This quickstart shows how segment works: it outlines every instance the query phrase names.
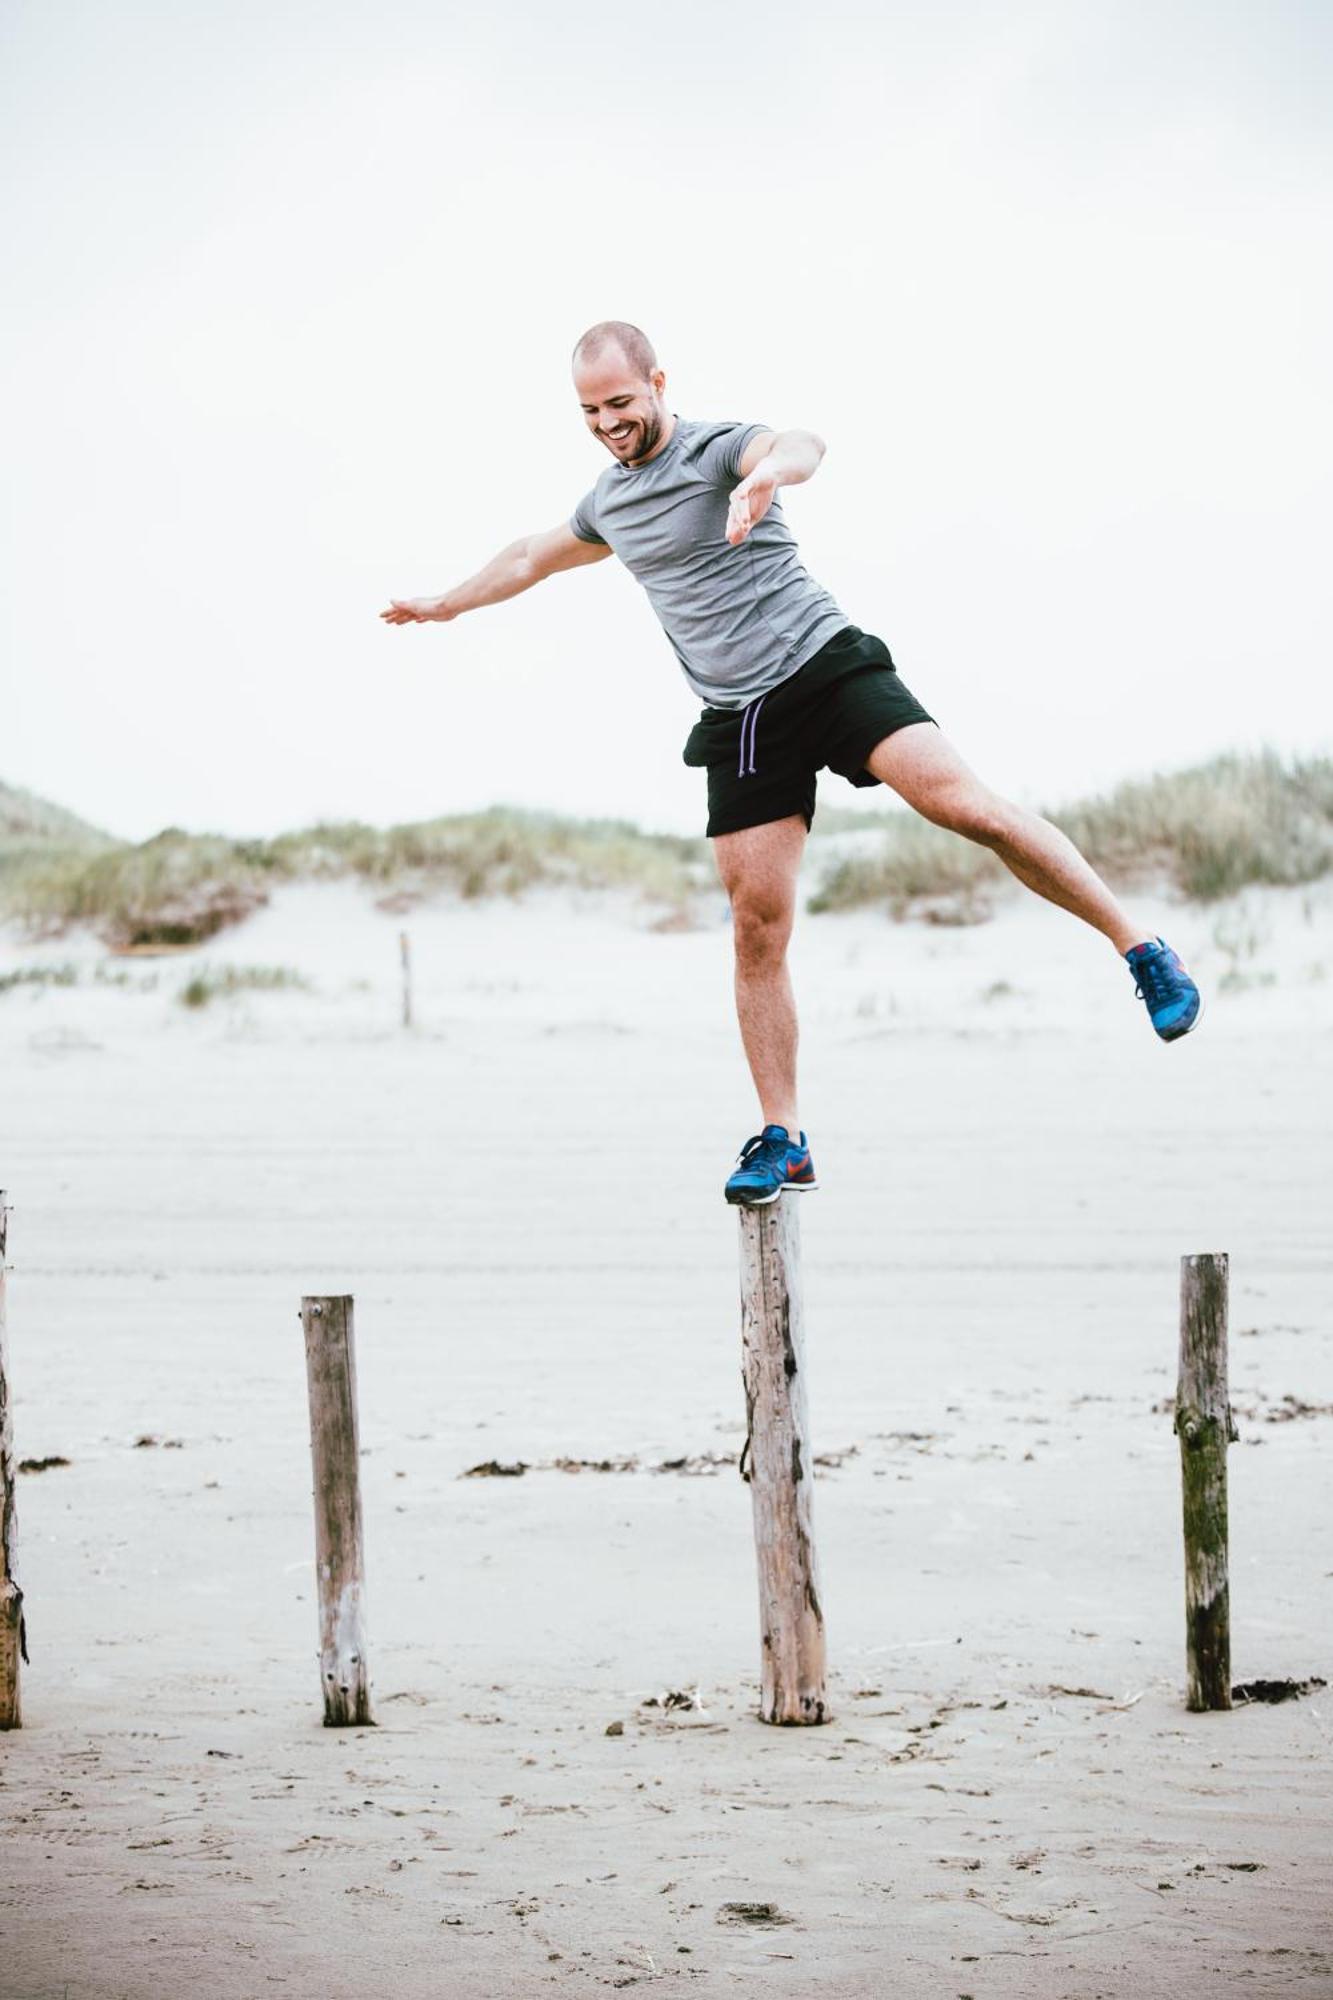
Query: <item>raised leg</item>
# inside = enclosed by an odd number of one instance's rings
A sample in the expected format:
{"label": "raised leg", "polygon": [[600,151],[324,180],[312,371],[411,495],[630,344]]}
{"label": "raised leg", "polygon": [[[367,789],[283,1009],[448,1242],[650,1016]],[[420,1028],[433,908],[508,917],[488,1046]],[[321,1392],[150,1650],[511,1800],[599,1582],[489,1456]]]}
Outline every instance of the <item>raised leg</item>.
{"label": "raised leg", "polygon": [[1050,822],[994,793],[974,774],[945,736],[930,722],[908,725],[880,742],[867,759],[866,769],[927,819],[990,848],[1022,883],[1044,898],[1079,917],[1109,939],[1121,955],[1153,934],[1137,925],[1069,839]]}
{"label": "raised leg", "polygon": [[734,936],[736,1005],[743,1045],[760,1103],[763,1123],[782,1125],[795,1138],[799,1130],[796,1079],[798,1023],[786,955],[794,918],[797,877],[807,835],[803,818],[795,816],[718,838],[713,842],[716,865],[731,903]]}

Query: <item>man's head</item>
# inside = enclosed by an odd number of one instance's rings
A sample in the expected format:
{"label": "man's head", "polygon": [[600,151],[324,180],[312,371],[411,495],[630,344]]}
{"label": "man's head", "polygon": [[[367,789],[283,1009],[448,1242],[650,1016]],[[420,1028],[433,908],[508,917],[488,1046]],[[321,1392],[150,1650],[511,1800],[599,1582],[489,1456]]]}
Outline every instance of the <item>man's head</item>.
{"label": "man's head", "polygon": [[602,321],[583,334],[574,350],[572,367],[575,386],[587,425],[619,463],[635,464],[651,455],[661,441],[670,417],[663,399],[666,379],[647,336],[637,327],[622,321]]}

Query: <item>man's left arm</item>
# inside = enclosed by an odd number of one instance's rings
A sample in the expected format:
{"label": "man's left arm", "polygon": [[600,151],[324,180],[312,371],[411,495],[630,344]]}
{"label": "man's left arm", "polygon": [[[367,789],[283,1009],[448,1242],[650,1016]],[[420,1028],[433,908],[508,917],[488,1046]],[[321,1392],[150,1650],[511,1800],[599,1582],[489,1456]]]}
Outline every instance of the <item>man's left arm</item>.
{"label": "man's left arm", "polygon": [[738,546],[768,511],[779,487],[802,483],[813,475],[825,453],[824,441],[811,431],[793,429],[780,432],[759,432],[745,447],[740,460],[741,483],[731,492],[726,532],[727,542]]}

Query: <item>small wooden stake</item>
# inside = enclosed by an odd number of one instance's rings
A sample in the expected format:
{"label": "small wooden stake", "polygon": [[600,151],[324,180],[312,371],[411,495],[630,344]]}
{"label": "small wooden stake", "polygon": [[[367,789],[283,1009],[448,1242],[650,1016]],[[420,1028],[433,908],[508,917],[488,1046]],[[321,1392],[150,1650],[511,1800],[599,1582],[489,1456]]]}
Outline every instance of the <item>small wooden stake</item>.
{"label": "small wooden stake", "polygon": [[740,1238],[743,1366],[748,1435],[740,1466],[751,1487],[758,1566],[762,1649],[761,1720],[776,1725],[818,1724],[831,1719],[826,1696],[826,1648],[812,1529],[813,1458],[809,1443],[804,1373],[798,1198],[790,1195],[762,1208],[740,1208]]}
{"label": "small wooden stake", "polygon": [[350,1296],[307,1297],[301,1307],[307,1368],[313,1465],[321,1672],[325,1726],[372,1724],[364,1627],[364,1586],[353,1326],[353,1300]]}
{"label": "small wooden stake", "polygon": [[402,1026],[409,1029],[412,1025],[411,951],[409,933],[403,930],[400,934],[400,954],[402,973]]}
{"label": "small wooden stake", "polygon": [[8,1210],[5,1192],[0,1189],[0,1731],[21,1726],[20,1663],[26,1656],[22,1596],[17,1580],[17,1531],[15,1501],[15,1466],[7,1349],[5,1260],[7,1241]]}
{"label": "small wooden stake", "polygon": [[1185,1552],[1187,1703],[1189,1710],[1223,1710],[1231,1708],[1228,1554],[1227,1447],[1237,1436],[1229,1404],[1227,1343],[1229,1266],[1226,1254],[1204,1254],[1182,1258],[1179,1371],[1174,1427],[1180,1440]]}

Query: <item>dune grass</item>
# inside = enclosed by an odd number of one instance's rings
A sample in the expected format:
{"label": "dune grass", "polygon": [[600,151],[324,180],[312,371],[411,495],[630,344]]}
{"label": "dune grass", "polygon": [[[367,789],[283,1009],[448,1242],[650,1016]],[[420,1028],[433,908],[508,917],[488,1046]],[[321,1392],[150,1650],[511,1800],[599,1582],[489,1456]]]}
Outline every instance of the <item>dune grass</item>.
{"label": "dune grass", "polygon": [[405,901],[446,888],[467,899],[519,893],[544,883],[625,890],[680,911],[709,873],[703,841],[644,833],[626,822],[573,820],[498,809],[381,829],[355,822],[325,823],[267,840],[236,840],[169,829],[142,843],[70,847],[62,842],[24,844],[22,855],[0,870],[0,912],[17,918],[35,935],[54,938],[74,925],[86,924],[117,951],[156,951],[201,943],[264,904],[276,884],[299,880],[360,879]]}
{"label": "dune grass", "polygon": [[[1333,759],[1285,761],[1273,753],[1221,757],[1184,771],[1124,783],[1105,795],[1049,811],[1047,816],[1065,831],[1099,871],[1117,888],[1164,877],[1186,898],[1209,903],[1250,885],[1310,883],[1333,870]],[[842,860],[829,869],[809,905],[815,911],[884,903],[900,917],[933,898],[942,920],[967,921],[989,914],[993,895],[1009,878],[991,854],[902,810],[883,815],[883,839],[878,851]],[[839,831],[853,820],[862,829],[875,823],[869,814],[839,816]]]}
{"label": "dune grass", "polygon": [[[118,951],[156,951],[200,943],[260,907],[277,884],[301,880],[361,880],[398,908],[443,889],[467,899],[516,895],[544,884],[625,891],[680,916],[715,879],[704,840],[646,833],[626,821],[570,819],[503,808],[381,828],[354,822],[322,823],[271,839],[239,840],[169,829],[140,844],[119,843],[56,808],[0,785],[0,914],[18,918],[34,935],[53,937],[84,923]],[[1184,896],[1209,902],[1252,884],[1308,883],[1333,870],[1333,758],[1289,761],[1268,754],[1224,756],[1181,772],[1125,783],[1104,795],[1050,813],[1115,886],[1164,877]],[[990,853],[905,811],[823,811],[816,828],[836,836],[855,834],[863,851],[821,862],[819,838],[812,844],[813,912],[881,903],[895,916],[918,914],[943,923],[985,918],[1009,877]]]}
{"label": "dune grass", "polygon": [[116,951],[155,950],[199,943],[251,913],[268,898],[257,869],[237,855],[235,843],[219,837],[190,835],[171,828],[143,843],[93,851],[61,848],[32,856],[0,877],[0,901],[36,935],[50,938],[85,923]]}
{"label": "dune grass", "polygon": [[1300,885],[1333,871],[1333,758],[1287,762],[1271,752],[1249,757],[1227,756],[1176,774],[1122,784],[1104,797],[1051,814],[1101,871],[1118,880],[1164,871],[1184,897],[1211,902],[1251,885]]}
{"label": "dune grass", "polygon": [[935,826],[903,808],[884,817],[882,838],[877,850],[844,858],[827,867],[807,905],[814,914],[882,902],[897,919],[923,910],[937,921],[962,924],[981,921],[992,913],[994,892],[1002,888],[1008,875],[989,851]]}
{"label": "dune grass", "polygon": [[311,982],[295,969],[282,966],[228,966],[207,968],[193,975],[182,987],[177,997],[181,1005],[191,1009],[201,1009],[219,998],[230,998],[244,991],[308,990]]}
{"label": "dune grass", "polygon": [[498,807],[487,811],[377,829],[357,822],[322,824],[263,843],[241,843],[238,851],[255,865],[286,879],[352,875],[385,886],[449,887],[464,898],[517,894],[539,884],[564,883],[587,889],[618,888],[634,890],[649,900],[678,903],[697,886],[708,858],[702,840],[645,833],[629,822],[575,819]]}
{"label": "dune grass", "polygon": [[53,986],[68,987],[78,983],[78,969],[72,964],[57,965],[38,965],[22,967],[0,976],[0,995],[14,991],[20,987],[44,988]]}
{"label": "dune grass", "polygon": [[0,782],[0,864],[12,851],[41,845],[93,849],[115,844],[113,837],[64,808],[23,789]]}

